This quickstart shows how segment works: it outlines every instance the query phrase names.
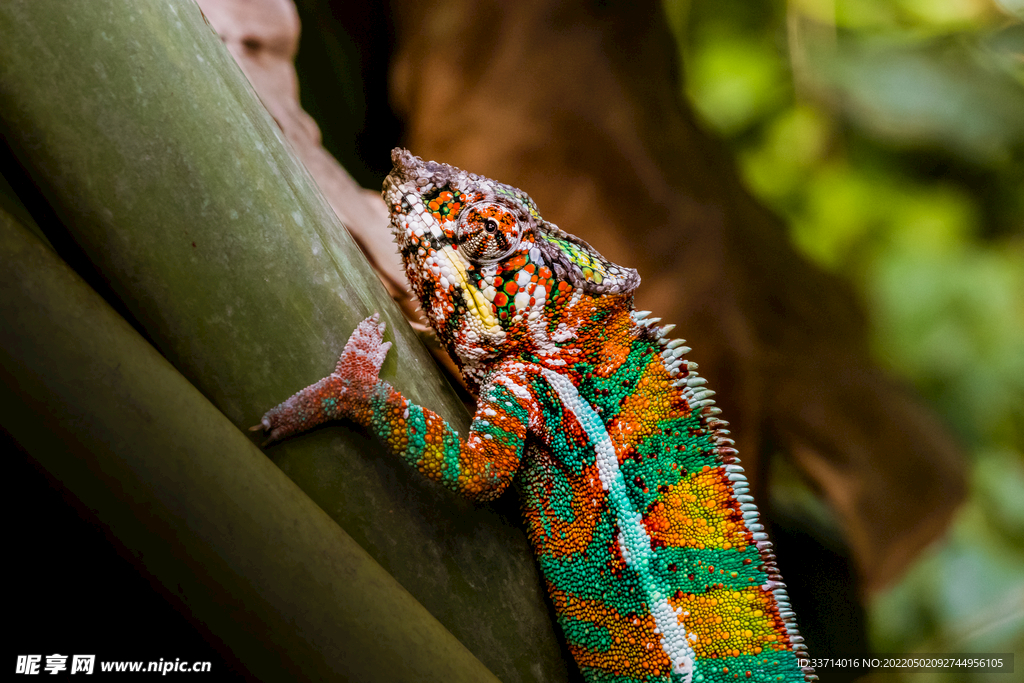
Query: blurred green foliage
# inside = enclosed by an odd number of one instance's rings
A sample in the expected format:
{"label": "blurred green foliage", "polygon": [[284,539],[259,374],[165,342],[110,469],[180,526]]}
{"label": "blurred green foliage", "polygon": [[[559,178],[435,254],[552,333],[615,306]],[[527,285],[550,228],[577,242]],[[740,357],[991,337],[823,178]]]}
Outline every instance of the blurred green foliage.
{"label": "blurred green foliage", "polygon": [[[878,360],[915,386],[960,437],[972,457],[970,495],[944,540],[924,554],[898,584],[870,599],[871,639],[878,652],[1024,652],[1024,22],[1024,0],[793,0],[693,2],[666,0],[666,10],[678,36],[685,72],[686,94],[708,127],[730,142],[742,175],[753,192],[788,221],[793,242],[807,257],[854,284],[873,322],[872,341]],[[1003,674],[875,674],[879,680],[940,681],[1006,679]]]}

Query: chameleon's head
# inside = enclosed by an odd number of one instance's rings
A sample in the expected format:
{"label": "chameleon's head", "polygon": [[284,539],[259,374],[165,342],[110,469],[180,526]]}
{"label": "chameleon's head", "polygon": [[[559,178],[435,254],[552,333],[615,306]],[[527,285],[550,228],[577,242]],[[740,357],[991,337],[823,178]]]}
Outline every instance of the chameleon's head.
{"label": "chameleon's head", "polygon": [[631,293],[640,282],[636,271],[611,264],[587,244],[542,219],[529,196],[517,189],[445,164],[420,159],[403,148],[392,151],[393,170],[384,182],[383,196],[391,215],[391,227],[405,263],[408,280],[428,319],[443,343],[465,369],[484,365],[516,341],[526,343],[548,338],[569,311],[585,295],[610,295]]}

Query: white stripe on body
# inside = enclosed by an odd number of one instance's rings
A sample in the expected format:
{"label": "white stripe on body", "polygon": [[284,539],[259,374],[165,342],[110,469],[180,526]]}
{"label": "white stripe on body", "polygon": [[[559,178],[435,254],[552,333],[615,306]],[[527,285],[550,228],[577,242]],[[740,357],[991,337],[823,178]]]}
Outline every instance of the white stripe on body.
{"label": "white stripe on body", "polygon": [[579,394],[576,388],[568,378],[547,368],[540,367],[541,372],[560,399],[564,410],[570,413],[576,418],[594,447],[599,477],[612,505],[619,532],[618,541],[624,560],[640,577],[647,604],[656,623],[656,631],[661,637],[661,647],[672,663],[673,672],[682,675],[685,683],[690,683],[695,665],[695,654],[690,643],[696,641],[696,635],[688,633],[678,619],[679,612],[674,610],[652,576],[651,563],[654,553],[640,513],[632,508],[626,490],[626,485],[611,438],[597,413]]}

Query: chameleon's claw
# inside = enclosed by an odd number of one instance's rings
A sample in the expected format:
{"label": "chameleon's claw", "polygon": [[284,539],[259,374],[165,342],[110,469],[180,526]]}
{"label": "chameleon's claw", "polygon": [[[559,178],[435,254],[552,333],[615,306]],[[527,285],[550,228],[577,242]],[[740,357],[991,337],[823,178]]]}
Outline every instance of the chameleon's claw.
{"label": "chameleon's claw", "polygon": [[[267,435],[267,439],[260,446],[264,447],[281,440],[298,431],[302,431],[295,418],[295,410],[292,404],[301,392],[284,403],[267,412],[261,419],[260,424],[250,427],[250,431],[256,431],[263,430]],[[272,414],[275,419],[271,420]]]}
{"label": "chameleon's claw", "polygon": [[266,413],[261,419],[260,423],[256,425],[249,427],[249,431],[253,431],[253,432],[262,430],[265,431],[270,431],[272,427],[269,419]]}
{"label": "chameleon's claw", "polygon": [[259,424],[249,427],[249,431],[254,432],[262,431],[268,434],[268,438],[261,443],[261,449],[265,447],[281,438],[277,432],[281,431],[274,428],[269,417],[271,413],[279,409],[280,405],[278,407],[267,412],[261,419]]}
{"label": "chameleon's claw", "polygon": [[260,448],[264,448],[282,439],[282,437],[270,431],[272,428],[268,420],[265,416],[259,424],[249,427],[249,431],[254,432],[260,431],[271,432],[269,436],[260,443]]}

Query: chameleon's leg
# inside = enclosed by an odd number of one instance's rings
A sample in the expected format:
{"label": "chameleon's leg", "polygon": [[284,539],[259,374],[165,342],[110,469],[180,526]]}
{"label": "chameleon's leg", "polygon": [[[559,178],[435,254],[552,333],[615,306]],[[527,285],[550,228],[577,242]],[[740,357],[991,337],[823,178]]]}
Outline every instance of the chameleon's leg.
{"label": "chameleon's leg", "polygon": [[391,346],[391,342],[383,342],[384,323],[379,323],[379,315],[375,313],[361,322],[353,332],[345,346],[333,373],[300,391],[265,414],[258,425],[250,428],[253,432],[262,429],[269,433],[265,445],[308,430],[325,422],[342,418],[354,419],[355,411],[364,406],[381,383],[378,376],[380,368]]}
{"label": "chameleon's leg", "polygon": [[375,315],[361,322],[350,338],[333,373],[301,391],[266,413],[254,430],[263,429],[269,432],[268,443],[302,432],[330,420],[347,419],[359,424],[375,435],[388,450],[403,458],[425,475],[468,497],[483,500],[494,498],[507,486],[518,467],[531,416],[538,410],[519,382],[499,372],[482,388],[477,411],[468,436],[465,440],[437,414],[408,400],[388,383],[379,379],[378,372],[391,343],[383,342],[383,326]]}

